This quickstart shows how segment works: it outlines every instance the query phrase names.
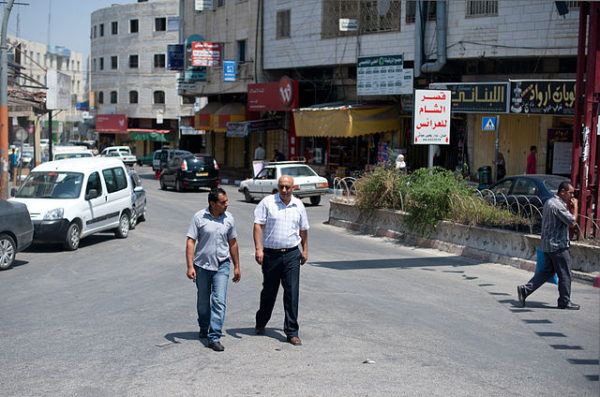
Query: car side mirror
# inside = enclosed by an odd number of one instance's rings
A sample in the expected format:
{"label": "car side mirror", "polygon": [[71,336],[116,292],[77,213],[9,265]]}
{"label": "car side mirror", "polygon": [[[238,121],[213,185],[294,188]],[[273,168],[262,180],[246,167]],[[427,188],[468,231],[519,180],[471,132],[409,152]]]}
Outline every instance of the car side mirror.
{"label": "car side mirror", "polygon": [[17,192],[17,188],[16,187],[12,187],[10,191],[10,195],[11,197],[15,197]]}
{"label": "car side mirror", "polygon": [[99,195],[98,191],[95,189],[90,189],[88,193],[87,193],[85,198],[86,200],[90,200],[98,197]]}
{"label": "car side mirror", "polygon": [[137,186],[134,188],[134,192],[140,192],[144,190],[142,186]]}

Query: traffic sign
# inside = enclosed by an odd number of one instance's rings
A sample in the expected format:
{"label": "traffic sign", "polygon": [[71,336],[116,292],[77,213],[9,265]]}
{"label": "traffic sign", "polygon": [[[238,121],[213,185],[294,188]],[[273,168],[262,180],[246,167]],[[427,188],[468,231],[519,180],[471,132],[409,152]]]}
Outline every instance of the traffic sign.
{"label": "traffic sign", "polygon": [[496,131],[497,129],[497,117],[482,117],[482,130],[485,131]]}

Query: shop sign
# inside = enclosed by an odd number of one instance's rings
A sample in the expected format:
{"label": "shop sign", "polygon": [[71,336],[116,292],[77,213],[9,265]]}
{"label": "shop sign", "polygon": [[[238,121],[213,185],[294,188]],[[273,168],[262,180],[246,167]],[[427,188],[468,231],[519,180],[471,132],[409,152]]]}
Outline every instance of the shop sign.
{"label": "shop sign", "polygon": [[234,60],[227,60],[223,61],[223,81],[226,82],[235,82],[236,80],[236,61]]}
{"label": "shop sign", "polygon": [[229,137],[246,137],[248,134],[248,122],[227,122],[226,127],[226,136]]}
{"label": "shop sign", "polygon": [[510,85],[510,113],[570,115],[574,115],[575,95],[575,80],[511,80]]}
{"label": "shop sign", "polygon": [[171,71],[184,71],[184,44],[173,44],[167,46],[167,58],[168,60],[167,65],[167,69]]}
{"label": "shop sign", "polygon": [[191,70],[189,67],[184,73],[184,79],[187,83],[188,82],[207,81],[207,77],[206,68],[202,67],[198,67],[197,70]]}
{"label": "shop sign", "polygon": [[287,77],[283,77],[279,82],[274,82],[251,84],[248,85],[248,102],[247,106],[249,111],[288,111],[298,108],[298,82]]}
{"label": "shop sign", "polygon": [[403,54],[397,55],[370,56],[362,57],[358,57],[357,68],[357,95],[399,95],[403,94],[402,87],[404,81],[403,64]]}
{"label": "shop sign", "polygon": [[450,134],[450,124],[451,92],[447,90],[415,90],[414,117],[414,144],[449,144]]}
{"label": "shop sign", "polygon": [[101,115],[96,115],[96,129],[101,130],[119,130],[126,131],[127,127],[127,118],[126,114],[103,114]]}
{"label": "shop sign", "polygon": [[203,130],[197,130],[193,127],[189,126],[180,126],[180,129],[181,135],[205,135],[207,131]]}
{"label": "shop sign", "polygon": [[353,31],[353,32],[358,30],[358,22],[356,19],[340,18],[339,21],[339,31]]}
{"label": "shop sign", "polygon": [[226,127],[226,137],[245,137],[250,133],[264,131],[281,129],[281,119],[266,119],[262,120],[257,120],[238,122],[227,122]]}
{"label": "shop sign", "polygon": [[217,67],[221,66],[221,43],[200,41],[192,42],[191,66],[210,67]]}
{"label": "shop sign", "polygon": [[451,100],[452,106],[452,112],[457,113],[508,113],[508,95],[509,83],[497,82],[488,82],[484,83],[431,83],[429,89],[450,90],[452,94]]}

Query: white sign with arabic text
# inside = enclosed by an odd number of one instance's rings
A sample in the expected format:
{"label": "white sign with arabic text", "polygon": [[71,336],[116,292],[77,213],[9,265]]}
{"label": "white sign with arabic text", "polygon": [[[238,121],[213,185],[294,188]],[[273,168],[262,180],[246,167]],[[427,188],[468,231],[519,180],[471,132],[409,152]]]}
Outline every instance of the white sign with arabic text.
{"label": "white sign with arabic text", "polygon": [[415,90],[414,115],[414,144],[441,144],[448,145],[450,142],[450,126],[451,104],[451,91],[447,90]]}

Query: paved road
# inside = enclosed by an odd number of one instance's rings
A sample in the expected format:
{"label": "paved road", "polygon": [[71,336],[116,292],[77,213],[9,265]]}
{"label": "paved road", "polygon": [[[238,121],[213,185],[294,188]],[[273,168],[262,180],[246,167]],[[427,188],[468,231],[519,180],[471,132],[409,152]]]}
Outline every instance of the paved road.
{"label": "paved road", "polygon": [[0,396],[143,396],[358,395],[363,396],[402,395],[453,396],[558,395],[599,396],[598,374],[600,306],[598,289],[575,282],[572,299],[584,307],[578,312],[555,310],[556,288],[548,284],[529,299],[527,309],[517,307],[515,286],[526,281],[531,274],[511,267],[476,262],[436,251],[402,246],[391,240],[358,235],[325,224],[328,212],[327,200],[318,207],[306,206],[311,221],[309,262],[301,269],[300,335],[305,345],[298,348],[284,342],[281,298],[264,337],[252,334],[261,281],[260,268],[254,263],[251,231],[253,204],[245,203],[234,187],[226,187],[238,228],[243,281],[229,287],[223,354],[214,352],[196,339],[195,285],[185,278],[184,245],[187,228],[193,212],[207,205],[207,192],[162,192],[146,166],[143,177],[149,198],[148,218],[125,240],[118,240],[108,233],[84,239],[78,252],[65,252],[53,247],[35,247],[19,255],[17,267],[0,273]]}

